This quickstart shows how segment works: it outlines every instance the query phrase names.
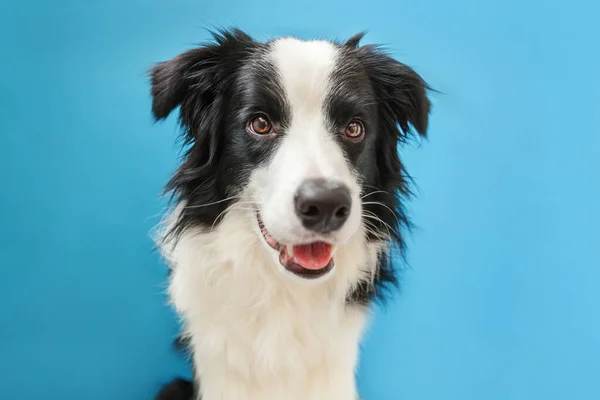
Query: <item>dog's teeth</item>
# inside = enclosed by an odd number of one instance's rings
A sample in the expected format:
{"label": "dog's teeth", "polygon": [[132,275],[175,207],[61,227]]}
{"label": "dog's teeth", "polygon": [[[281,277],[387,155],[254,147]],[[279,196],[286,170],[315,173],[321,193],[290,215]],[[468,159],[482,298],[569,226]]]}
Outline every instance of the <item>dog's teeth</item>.
{"label": "dog's teeth", "polygon": [[293,246],[289,245],[287,246],[286,246],[289,257],[293,259],[294,257],[293,250]]}
{"label": "dog's teeth", "polygon": [[332,246],[331,253],[332,255],[335,254],[336,251],[338,247],[339,246],[336,245]]}

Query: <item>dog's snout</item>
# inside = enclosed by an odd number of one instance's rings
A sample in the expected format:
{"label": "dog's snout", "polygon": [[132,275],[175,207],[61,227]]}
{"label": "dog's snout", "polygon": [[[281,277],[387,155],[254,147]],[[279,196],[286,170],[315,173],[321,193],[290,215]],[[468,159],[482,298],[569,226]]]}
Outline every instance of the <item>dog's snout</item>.
{"label": "dog's snout", "polygon": [[310,230],[321,233],[326,233],[340,229],[346,221],[350,213],[351,205],[351,197],[349,188],[345,185],[339,182],[322,179],[307,180],[298,188],[295,198],[295,210],[304,227]]}

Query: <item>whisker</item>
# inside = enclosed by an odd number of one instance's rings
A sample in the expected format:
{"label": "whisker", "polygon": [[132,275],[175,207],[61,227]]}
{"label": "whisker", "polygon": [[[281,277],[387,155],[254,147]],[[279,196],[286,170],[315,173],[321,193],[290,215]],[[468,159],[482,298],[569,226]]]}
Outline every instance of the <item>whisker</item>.
{"label": "whisker", "polygon": [[233,196],[220,200],[204,204],[198,205],[185,206],[184,209],[194,209],[201,208],[217,204],[231,200],[235,199],[236,197],[237,196]]}
{"label": "whisker", "polygon": [[252,202],[246,202],[244,203],[240,202],[236,202],[228,207],[219,214],[218,215],[215,219],[211,227],[211,230],[214,229],[215,225],[220,222],[220,218],[226,213],[236,208],[240,209],[241,210],[254,211],[258,211],[258,208],[254,207],[248,209],[242,208],[239,207],[244,204],[249,204]]}
{"label": "whisker", "polygon": [[[383,226],[386,230],[388,234],[389,237],[392,237],[390,230],[387,226],[383,225]],[[371,225],[373,229],[379,229],[373,225]],[[364,216],[365,218],[369,218],[368,216]],[[375,218],[370,218],[373,219]]]}
{"label": "whisker", "polygon": [[380,223],[386,227],[391,238],[391,232],[394,232],[398,237],[398,234],[396,230],[387,223],[380,218],[375,214],[369,211],[365,210],[363,210],[363,217],[366,218],[376,221]]}
{"label": "whisker", "polygon": [[374,226],[369,222],[371,221],[363,221],[365,230],[366,232],[371,234],[377,238],[381,240],[386,240],[390,239],[390,237],[385,235],[380,232],[376,231]]}
{"label": "whisker", "polygon": [[368,193],[360,197],[362,199],[363,199],[369,196],[380,193],[389,194],[389,192],[381,190],[377,190]]}
{"label": "whisker", "polygon": [[388,206],[380,202],[363,202],[363,205],[378,205],[383,207],[390,211],[396,220],[397,224],[401,226],[397,213]]}

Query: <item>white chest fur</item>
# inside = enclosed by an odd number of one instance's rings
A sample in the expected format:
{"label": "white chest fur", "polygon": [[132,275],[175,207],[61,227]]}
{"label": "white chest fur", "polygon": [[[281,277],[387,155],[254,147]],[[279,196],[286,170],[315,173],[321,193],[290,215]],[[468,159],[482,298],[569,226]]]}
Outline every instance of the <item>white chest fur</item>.
{"label": "white chest fur", "polygon": [[[345,305],[346,293],[352,285],[368,276],[377,256],[377,248],[366,244],[361,237],[350,242],[336,253],[336,267],[330,279],[317,285],[294,281],[280,272],[266,253],[253,229],[255,223],[246,211],[230,211],[217,229],[204,233],[185,232],[175,246],[165,244],[161,249],[173,269],[169,290],[173,305],[182,317],[185,331],[191,341],[197,375],[201,382],[203,400],[357,400],[354,375],[358,354],[358,346],[366,315],[365,307]],[[372,266],[360,269],[357,265]]]}

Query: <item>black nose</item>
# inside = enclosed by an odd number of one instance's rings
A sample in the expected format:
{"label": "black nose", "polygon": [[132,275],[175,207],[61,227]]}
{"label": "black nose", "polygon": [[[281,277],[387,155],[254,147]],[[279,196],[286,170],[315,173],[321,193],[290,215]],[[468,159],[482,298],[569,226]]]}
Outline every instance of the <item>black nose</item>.
{"label": "black nose", "polygon": [[310,230],[321,233],[326,233],[340,229],[347,219],[350,213],[351,205],[350,189],[345,185],[338,182],[322,179],[307,180],[300,186],[296,193],[295,200],[295,210],[304,227]]}

